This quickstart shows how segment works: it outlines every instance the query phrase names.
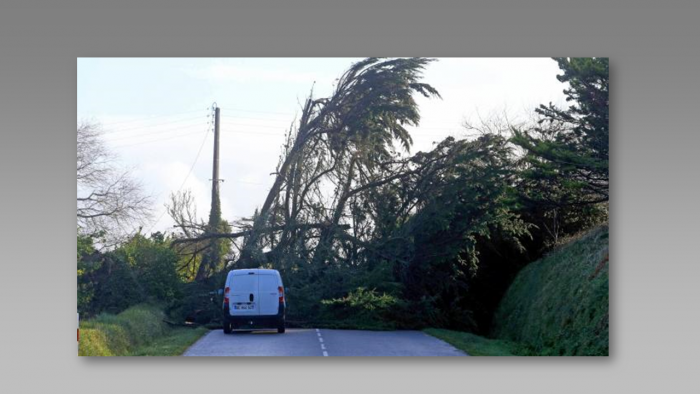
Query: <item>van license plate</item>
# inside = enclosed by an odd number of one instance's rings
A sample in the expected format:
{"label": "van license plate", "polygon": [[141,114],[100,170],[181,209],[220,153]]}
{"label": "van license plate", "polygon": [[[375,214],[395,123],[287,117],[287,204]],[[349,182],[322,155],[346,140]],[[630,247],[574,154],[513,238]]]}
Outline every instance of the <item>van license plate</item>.
{"label": "van license plate", "polygon": [[252,305],[234,305],[234,309],[245,310],[250,310],[254,309],[254,304],[250,304]]}

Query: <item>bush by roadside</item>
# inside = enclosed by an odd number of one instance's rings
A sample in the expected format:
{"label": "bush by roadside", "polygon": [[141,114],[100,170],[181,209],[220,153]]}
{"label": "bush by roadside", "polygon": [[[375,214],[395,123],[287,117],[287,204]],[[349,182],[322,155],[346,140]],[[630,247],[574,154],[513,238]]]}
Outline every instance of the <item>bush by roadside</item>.
{"label": "bush by roadside", "polygon": [[[165,314],[155,306],[141,304],[127,309],[117,315],[103,313],[92,319],[81,322],[80,329],[79,356],[121,356],[144,355],[178,355],[207,331],[202,328],[194,330],[189,328],[171,329],[163,321]],[[156,346],[166,337],[173,346]]]}
{"label": "bush by roadside", "polygon": [[606,225],[585,233],[553,251],[544,258],[529,265],[520,272],[504,297],[494,319],[493,337],[525,344],[533,349],[536,354],[550,356],[607,356],[609,352],[609,288],[608,265],[608,242],[609,232]]}

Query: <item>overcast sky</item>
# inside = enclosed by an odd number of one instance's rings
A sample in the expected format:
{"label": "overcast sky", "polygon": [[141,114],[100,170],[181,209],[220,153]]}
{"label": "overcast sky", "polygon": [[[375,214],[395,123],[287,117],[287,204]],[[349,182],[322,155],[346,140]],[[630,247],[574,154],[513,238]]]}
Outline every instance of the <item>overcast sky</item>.
{"label": "overcast sky", "polygon": [[[198,215],[206,220],[209,211],[213,147],[210,108],[214,102],[221,108],[220,166],[222,217],[231,220],[250,215],[261,205],[274,179],[270,174],[275,170],[286,130],[301,110],[301,106],[313,85],[314,97],[327,97],[331,93],[334,81],[357,59],[341,58],[79,58],[78,62],[77,121],[93,121],[102,125],[107,145],[119,157],[121,165],[132,169],[133,175],[155,199],[153,230],[170,231],[174,223],[165,213],[164,204],[172,191],[190,189],[196,198]],[[430,150],[433,143],[451,135],[464,135],[463,121],[506,111],[512,120],[525,119],[538,104],[552,102],[564,105],[563,86],[556,78],[559,70],[555,62],[548,58],[439,58],[425,69],[424,80],[440,92],[442,99],[418,99],[422,119],[420,127],[413,129],[414,144],[411,153]]]}

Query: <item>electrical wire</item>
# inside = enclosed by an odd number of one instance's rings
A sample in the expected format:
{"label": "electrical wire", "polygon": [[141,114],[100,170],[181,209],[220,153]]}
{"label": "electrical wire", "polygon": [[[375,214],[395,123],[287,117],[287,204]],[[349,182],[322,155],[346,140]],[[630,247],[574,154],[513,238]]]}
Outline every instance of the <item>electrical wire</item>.
{"label": "electrical wire", "polygon": [[117,138],[112,138],[108,140],[111,142],[138,139],[144,137],[155,135],[172,132],[172,131],[186,129],[196,127],[201,127],[201,122],[190,124],[179,127],[166,129],[167,130],[160,130],[152,132],[145,133],[141,133],[134,135],[125,136],[121,136]]}
{"label": "electrical wire", "polygon": [[160,126],[188,121],[201,119],[203,116],[198,116],[196,117],[176,120],[154,124],[139,126],[128,128],[109,131],[106,133],[111,134],[123,133],[122,132],[135,130],[151,128]]}
{"label": "electrical wire", "polygon": [[258,113],[269,114],[290,115],[294,115],[294,113],[288,112],[282,112],[262,111],[256,110],[240,109],[228,107],[218,107],[224,110],[238,111],[243,112]]}
{"label": "electrical wire", "polygon": [[200,109],[196,110],[182,112],[167,114],[163,114],[142,118],[132,119],[123,121],[111,122],[102,125],[104,126],[111,126],[123,124],[150,120],[165,117],[169,117],[182,115],[187,114],[204,111],[208,111],[209,109],[203,110]]}
{"label": "electrical wire", "polygon": [[256,117],[248,117],[228,115],[221,115],[220,117],[223,119],[233,119],[246,121],[247,120],[262,121],[266,121],[282,123],[288,123],[291,118],[283,119],[275,119],[267,117],[266,118]]}
{"label": "electrical wire", "polygon": [[[288,125],[285,126],[267,125],[246,124],[242,123],[232,123],[226,122],[227,125],[237,126],[246,127],[253,127],[268,128],[279,129],[283,128],[287,128],[290,126]],[[224,124],[224,122],[221,123]]]}
{"label": "electrical wire", "polygon": [[200,131],[198,131],[171,136],[164,138],[162,138],[146,141],[130,144],[113,146],[115,147],[113,148],[121,148],[140,145],[145,144],[156,142],[164,141],[167,140],[186,136],[201,133],[201,129]]}
{"label": "electrical wire", "polygon": [[284,134],[276,133],[255,132],[251,131],[233,130],[223,130],[221,131],[226,133],[247,134],[252,135],[269,136],[273,136],[284,137]]}
{"label": "electrical wire", "polygon": [[[187,175],[186,176],[178,189],[177,193],[179,193],[192,173],[195,166],[198,160],[209,135],[209,129],[207,131],[201,145]],[[160,221],[167,212],[167,209],[165,209],[156,221],[151,227],[148,232],[149,234]]]}

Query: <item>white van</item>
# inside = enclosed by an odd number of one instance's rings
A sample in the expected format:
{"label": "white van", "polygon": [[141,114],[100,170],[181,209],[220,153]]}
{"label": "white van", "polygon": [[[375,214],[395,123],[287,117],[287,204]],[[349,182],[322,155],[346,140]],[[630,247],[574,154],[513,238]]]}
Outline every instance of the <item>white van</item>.
{"label": "white van", "polygon": [[235,329],[242,328],[276,328],[279,333],[285,333],[285,313],[286,305],[283,282],[278,271],[270,269],[238,269],[229,272],[225,283],[223,307],[223,321],[224,333],[229,334]]}

